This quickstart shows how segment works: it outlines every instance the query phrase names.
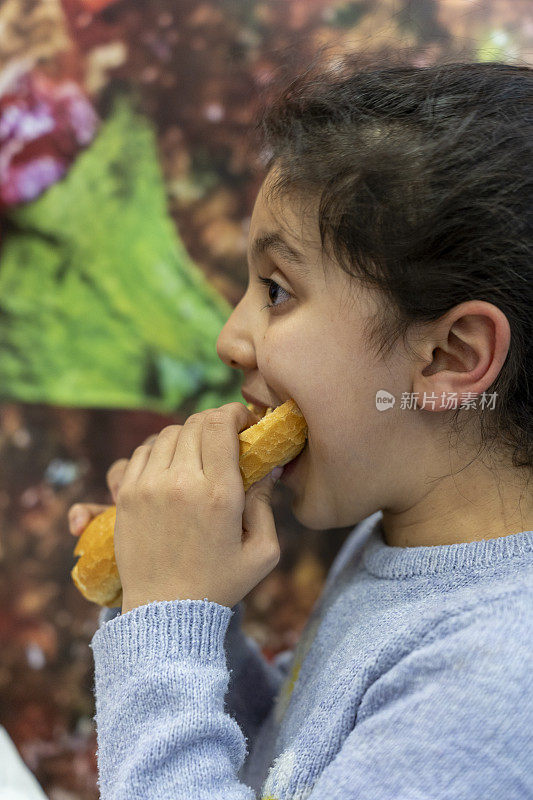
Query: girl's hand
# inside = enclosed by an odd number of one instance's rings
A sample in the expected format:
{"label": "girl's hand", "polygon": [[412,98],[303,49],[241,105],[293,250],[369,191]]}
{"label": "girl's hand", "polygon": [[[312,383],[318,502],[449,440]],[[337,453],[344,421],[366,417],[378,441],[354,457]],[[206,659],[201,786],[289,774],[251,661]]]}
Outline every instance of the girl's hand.
{"label": "girl's hand", "polygon": [[117,496],[117,514],[114,535],[115,554],[123,591],[122,614],[140,605],[156,601],[184,599],[205,599],[232,607],[251,591],[279,562],[280,550],[271,505],[271,496],[275,480],[271,473],[245,492],[239,466],[239,433],[258,420],[242,403],[233,402],[223,406],[191,415],[183,425],[169,425],[162,430],[152,446],[142,445],[136,449],[126,467]]}
{"label": "girl's hand", "polygon": [[[110,505],[105,505],[89,503],[75,503],[68,509],[68,523],[70,533],[74,536],[79,537],[91,520],[110,507]],[[106,476],[106,480],[114,502],[116,505],[116,495],[129,460],[126,457],[115,461],[108,470]],[[154,443],[158,434],[153,434],[146,439],[142,444],[149,445]]]}

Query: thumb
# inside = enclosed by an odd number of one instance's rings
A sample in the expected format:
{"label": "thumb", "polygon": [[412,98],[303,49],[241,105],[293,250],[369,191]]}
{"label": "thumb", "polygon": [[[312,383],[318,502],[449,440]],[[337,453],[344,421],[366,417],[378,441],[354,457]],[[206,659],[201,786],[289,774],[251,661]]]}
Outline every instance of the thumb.
{"label": "thumb", "polygon": [[283,472],[283,466],[276,466],[265,476],[251,486],[247,493],[247,497],[254,498],[256,501],[261,500],[266,504],[270,505],[274,485],[275,485]]}
{"label": "thumb", "polygon": [[247,537],[259,536],[268,538],[273,535],[277,537],[271,504],[273,489],[275,484],[283,472],[283,467],[275,467],[272,471],[251,486],[245,494],[245,506],[243,516],[243,528]]}

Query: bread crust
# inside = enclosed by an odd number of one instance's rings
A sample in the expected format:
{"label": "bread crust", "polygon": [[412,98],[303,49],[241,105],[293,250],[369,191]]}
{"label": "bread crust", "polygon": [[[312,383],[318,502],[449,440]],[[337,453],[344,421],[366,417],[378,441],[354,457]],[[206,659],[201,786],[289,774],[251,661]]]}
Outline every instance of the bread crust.
{"label": "bread crust", "polygon": [[[261,410],[248,403],[247,408],[262,417],[258,422],[239,433],[239,465],[245,491],[266,475],[276,466],[286,464],[298,455],[305,446],[308,430],[305,418],[293,399],[291,399],[274,409]],[[90,601],[106,607],[117,607],[122,605],[122,588],[114,551],[114,530],[116,518],[116,506],[112,506],[91,520],[79,538],[73,552],[79,559],[70,573],[74,583],[83,596]]]}

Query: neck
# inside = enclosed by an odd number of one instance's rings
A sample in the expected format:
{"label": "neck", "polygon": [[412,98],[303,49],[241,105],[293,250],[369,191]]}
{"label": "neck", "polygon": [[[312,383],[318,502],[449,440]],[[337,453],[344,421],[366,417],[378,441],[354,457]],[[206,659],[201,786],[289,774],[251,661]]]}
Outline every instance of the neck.
{"label": "neck", "polygon": [[530,482],[532,474],[530,469],[489,466],[474,460],[435,483],[409,507],[399,511],[384,509],[382,525],[388,546],[409,547],[443,545],[491,539],[533,529],[533,494]]}

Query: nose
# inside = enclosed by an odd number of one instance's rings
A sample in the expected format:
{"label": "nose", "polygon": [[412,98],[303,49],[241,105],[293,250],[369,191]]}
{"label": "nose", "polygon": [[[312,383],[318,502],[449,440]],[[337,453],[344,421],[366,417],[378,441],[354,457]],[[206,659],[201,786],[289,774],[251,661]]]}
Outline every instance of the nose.
{"label": "nose", "polygon": [[218,337],[216,348],[219,358],[226,364],[234,369],[249,370],[254,368],[256,363],[255,350],[250,332],[251,328],[251,320],[247,312],[245,300],[246,292],[225,323]]}

